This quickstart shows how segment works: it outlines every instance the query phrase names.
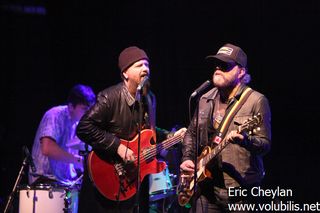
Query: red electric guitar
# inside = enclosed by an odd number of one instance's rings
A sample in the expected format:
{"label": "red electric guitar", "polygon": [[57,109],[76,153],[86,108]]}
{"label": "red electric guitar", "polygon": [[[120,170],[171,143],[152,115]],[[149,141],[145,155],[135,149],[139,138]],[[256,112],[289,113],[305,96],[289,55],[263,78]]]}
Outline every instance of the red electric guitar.
{"label": "red electric guitar", "polygon": [[[124,163],[121,159],[117,162],[113,162],[106,159],[101,155],[92,151],[88,154],[88,168],[90,176],[96,187],[101,194],[107,198],[114,201],[124,201],[136,194],[137,180],[137,161],[129,163]],[[156,156],[161,150],[166,149],[178,143],[182,140],[182,136],[180,134],[172,137],[158,144],[153,145],[149,144],[153,134],[153,130],[146,129],[141,131],[140,139],[141,137],[140,169],[140,180],[142,181],[146,175],[161,172],[166,168],[166,163],[157,160]],[[120,139],[121,144],[129,147],[137,156],[138,150],[138,134],[130,141]]]}

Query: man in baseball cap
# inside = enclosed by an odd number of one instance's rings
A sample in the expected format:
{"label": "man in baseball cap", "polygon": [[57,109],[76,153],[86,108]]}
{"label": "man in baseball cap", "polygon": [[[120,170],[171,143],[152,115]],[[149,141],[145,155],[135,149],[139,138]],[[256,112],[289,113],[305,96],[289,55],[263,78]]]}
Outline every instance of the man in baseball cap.
{"label": "man in baseball cap", "polygon": [[[202,181],[199,185],[199,192],[196,198],[196,203],[193,207],[193,212],[203,211],[204,212],[230,212],[230,204],[259,203],[259,197],[251,196],[232,195],[228,193],[236,188],[250,190],[251,188],[260,186],[264,177],[264,173],[263,157],[270,151],[271,145],[271,113],[268,99],[261,93],[249,87],[247,84],[250,80],[247,73],[247,56],[241,48],[232,44],[226,44],[214,55],[210,55],[206,57],[206,61],[210,62],[210,73],[214,87],[199,98],[198,110],[195,113],[183,140],[182,145],[181,174],[186,177],[191,176],[195,171],[199,174],[200,169],[196,170],[195,161],[201,159],[202,155],[197,156],[194,148],[197,142],[197,133],[199,136],[199,147],[214,147],[212,153],[218,153],[212,161],[206,165],[200,165],[206,170],[206,174],[210,174],[214,179],[207,178],[207,181]],[[239,127],[254,118],[259,118],[259,131],[242,131]],[[179,203],[183,205],[188,202],[189,192],[187,187],[187,190],[180,190],[178,199]],[[198,117],[198,125],[195,124]]]}

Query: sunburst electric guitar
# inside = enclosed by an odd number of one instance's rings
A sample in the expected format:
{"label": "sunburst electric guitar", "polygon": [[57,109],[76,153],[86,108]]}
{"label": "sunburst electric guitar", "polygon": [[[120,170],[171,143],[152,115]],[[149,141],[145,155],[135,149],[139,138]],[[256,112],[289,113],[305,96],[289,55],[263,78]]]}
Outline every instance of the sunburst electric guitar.
{"label": "sunburst electric guitar", "polygon": [[[206,169],[206,165],[220,153],[230,142],[224,139],[217,146],[212,149],[208,146],[204,148],[201,154],[197,159],[197,164],[198,166],[196,182],[201,181],[210,176],[208,172],[210,172]],[[194,193],[194,174],[182,172],[180,175],[178,188],[177,186],[178,201],[181,206],[185,206],[189,201]],[[261,114],[257,114],[243,123],[237,127],[237,132],[242,133],[246,132],[249,134],[258,130],[259,130],[259,126],[262,120]]]}
{"label": "sunburst electric guitar", "polygon": [[[105,197],[114,201],[123,201],[128,199],[135,195],[137,191],[137,160],[130,163],[125,163],[121,160],[113,162],[106,159],[101,155],[93,151],[91,151],[88,156],[88,166],[89,174],[99,192]],[[141,182],[146,175],[162,172],[166,167],[166,163],[157,160],[156,156],[161,150],[166,149],[178,143],[182,140],[182,136],[180,134],[172,137],[158,144],[152,145],[150,143],[153,133],[150,129],[141,130],[140,141],[141,150],[140,155],[140,178]],[[138,134],[130,141],[120,139],[120,142],[132,150],[137,157],[138,153]]]}

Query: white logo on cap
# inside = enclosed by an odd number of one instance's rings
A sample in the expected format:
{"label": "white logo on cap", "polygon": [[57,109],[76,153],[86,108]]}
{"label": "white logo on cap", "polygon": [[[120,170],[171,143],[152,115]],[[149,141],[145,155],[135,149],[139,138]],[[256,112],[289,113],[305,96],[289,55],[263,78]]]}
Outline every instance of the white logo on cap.
{"label": "white logo on cap", "polygon": [[217,54],[225,54],[230,56],[232,54],[233,50],[233,48],[227,47],[222,47],[218,50]]}

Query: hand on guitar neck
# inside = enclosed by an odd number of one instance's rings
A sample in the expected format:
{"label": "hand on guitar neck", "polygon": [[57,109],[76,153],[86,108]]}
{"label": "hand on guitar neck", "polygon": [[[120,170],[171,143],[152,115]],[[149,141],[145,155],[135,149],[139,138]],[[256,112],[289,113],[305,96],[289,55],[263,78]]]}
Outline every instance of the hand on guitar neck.
{"label": "hand on guitar neck", "polygon": [[179,135],[183,138],[187,130],[184,126],[183,128],[181,128],[173,134],[175,135],[173,136],[179,136]]}
{"label": "hand on guitar neck", "polygon": [[241,134],[236,130],[231,131],[228,135],[227,135],[225,139],[230,142],[232,143],[241,144],[243,142],[244,138],[245,138],[243,134]]}

